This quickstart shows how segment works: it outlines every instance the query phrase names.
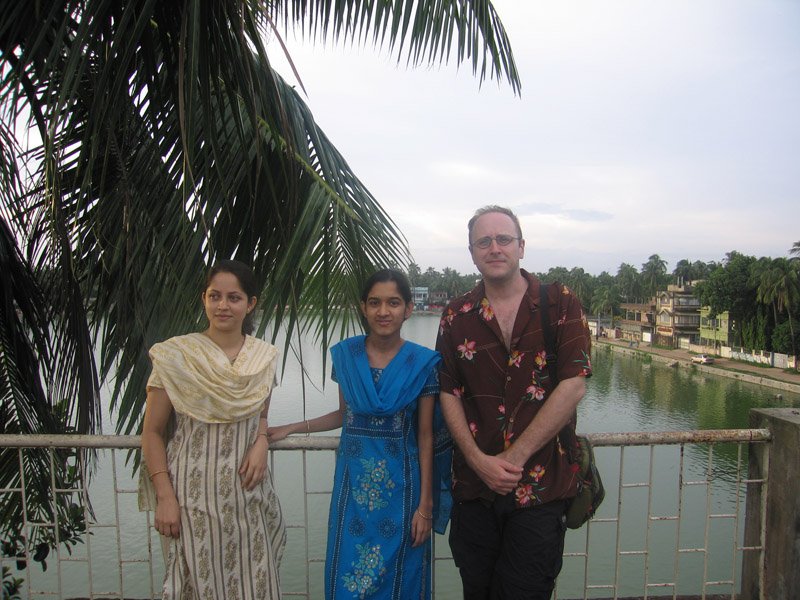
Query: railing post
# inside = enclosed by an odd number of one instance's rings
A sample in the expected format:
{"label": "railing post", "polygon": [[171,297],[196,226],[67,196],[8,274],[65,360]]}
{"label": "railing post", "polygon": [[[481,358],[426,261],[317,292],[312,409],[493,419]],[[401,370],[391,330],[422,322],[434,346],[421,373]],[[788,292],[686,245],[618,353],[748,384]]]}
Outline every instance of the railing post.
{"label": "railing post", "polygon": [[744,543],[745,547],[757,547],[764,543],[764,552],[744,551],[742,563],[742,600],[794,600],[800,597],[800,462],[798,458],[800,443],[800,410],[788,408],[774,409],[751,409],[750,414],[751,427],[770,429],[772,440],[769,444],[751,444],[749,456],[749,480],[767,479],[767,485],[754,484],[748,485]]}

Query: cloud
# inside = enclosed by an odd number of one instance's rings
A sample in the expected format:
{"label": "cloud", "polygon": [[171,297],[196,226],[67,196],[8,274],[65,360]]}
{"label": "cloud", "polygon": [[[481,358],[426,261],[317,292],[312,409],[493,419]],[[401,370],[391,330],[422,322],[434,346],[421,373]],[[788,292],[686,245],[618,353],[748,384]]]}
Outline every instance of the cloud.
{"label": "cloud", "polygon": [[678,259],[719,260],[732,249],[757,256],[783,256],[800,236],[796,218],[800,187],[796,166],[800,161],[800,37],[796,33],[800,3],[770,0],[610,0],[601,3],[494,1],[507,28],[523,82],[522,97],[515,97],[507,85],[488,81],[479,86],[469,66],[407,69],[382,53],[368,49],[316,47],[289,39],[290,50],[309,92],[308,102],[316,118],[361,178],[401,228],[419,265],[475,272],[466,247],[466,223],[476,208],[488,204],[508,205],[519,213],[528,242],[524,266],[540,272],[555,266],[580,266],[593,273],[614,272],[622,261],[639,266],[656,252],[673,265]]}

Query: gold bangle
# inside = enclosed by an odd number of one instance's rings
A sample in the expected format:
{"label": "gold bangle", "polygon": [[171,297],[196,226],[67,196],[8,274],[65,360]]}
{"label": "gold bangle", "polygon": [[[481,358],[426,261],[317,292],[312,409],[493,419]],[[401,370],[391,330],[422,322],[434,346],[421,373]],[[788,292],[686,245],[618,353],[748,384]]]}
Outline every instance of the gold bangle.
{"label": "gold bangle", "polygon": [[257,437],[262,436],[264,436],[266,439],[268,443],[269,441],[269,437],[267,432],[262,432],[257,434]]}
{"label": "gold bangle", "polygon": [[306,436],[309,436],[310,434],[310,425],[308,420],[306,418],[305,422],[306,428]]}
{"label": "gold bangle", "polygon": [[163,469],[150,474],[149,477],[149,478],[152,482],[153,477],[156,475],[163,473],[168,473],[168,471],[167,469]]}
{"label": "gold bangle", "polygon": [[419,516],[426,520],[432,520],[433,516],[432,515],[428,516],[424,514],[418,509],[416,511]]}

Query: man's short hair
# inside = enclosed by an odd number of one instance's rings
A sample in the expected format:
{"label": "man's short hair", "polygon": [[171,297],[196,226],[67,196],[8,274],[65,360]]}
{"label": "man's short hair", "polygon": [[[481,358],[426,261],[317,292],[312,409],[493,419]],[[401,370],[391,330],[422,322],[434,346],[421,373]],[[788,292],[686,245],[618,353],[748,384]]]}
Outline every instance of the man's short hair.
{"label": "man's short hair", "polygon": [[515,213],[510,209],[496,205],[488,205],[478,209],[468,223],[468,240],[470,244],[472,243],[471,236],[475,222],[483,215],[491,213],[498,213],[506,215],[511,218],[516,228],[518,236],[522,241],[523,237],[519,220]]}

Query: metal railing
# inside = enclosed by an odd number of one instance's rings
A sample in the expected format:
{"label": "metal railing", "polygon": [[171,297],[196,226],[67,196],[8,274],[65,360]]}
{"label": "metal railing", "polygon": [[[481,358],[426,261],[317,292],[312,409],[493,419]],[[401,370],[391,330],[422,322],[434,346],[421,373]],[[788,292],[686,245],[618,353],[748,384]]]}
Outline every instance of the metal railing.
{"label": "metal railing", "polygon": [[[764,542],[746,547],[742,540],[745,495],[751,486],[766,486],[766,478],[751,481],[747,476],[747,444],[769,442],[770,433],[766,429],[590,434],[608,495],[595,518],[580,530],[568,532],[562,573],[554,597],[559,599],[633,596],[678,598],[684,595],[738,597],[743,554],[757,552],[763,573]],[[0,489],[0,495],[16,495],[24,507],[27,501],[24,461],[32,448],[47,448],[51,471],[56,464],[56,448],[76,448],[81,458],[88,452],[97,452],[98,470],[89,483],[82,470],[75,488],[52,487],[51,494],[71,497],[80,505],[87,529],[82,543],[67,549],[63,543],[56,547],[44,573],[28,549],[18,558],[2,557],[2,564],[24,579],[23,598],[158,598],[164,569],[160,544],[152,526],[152,515],[136,510],[137,487],[128,458],[130,450],[140,447],[137,436],[0,436],[0,453],[15,453],[22,474],[20,487]],[[287,598],[322,598],[327,511],[338,437],[292,437],[273,445],[270,466],[290,532],[282,570],[283,595]],[[434,597],[438,600],[460,597],[460,581],[444,537],[434,536]],[[28,521],[25,509],[23,531],[27,537],[37,528],[50,528],[58,540],[58,523]]]}

